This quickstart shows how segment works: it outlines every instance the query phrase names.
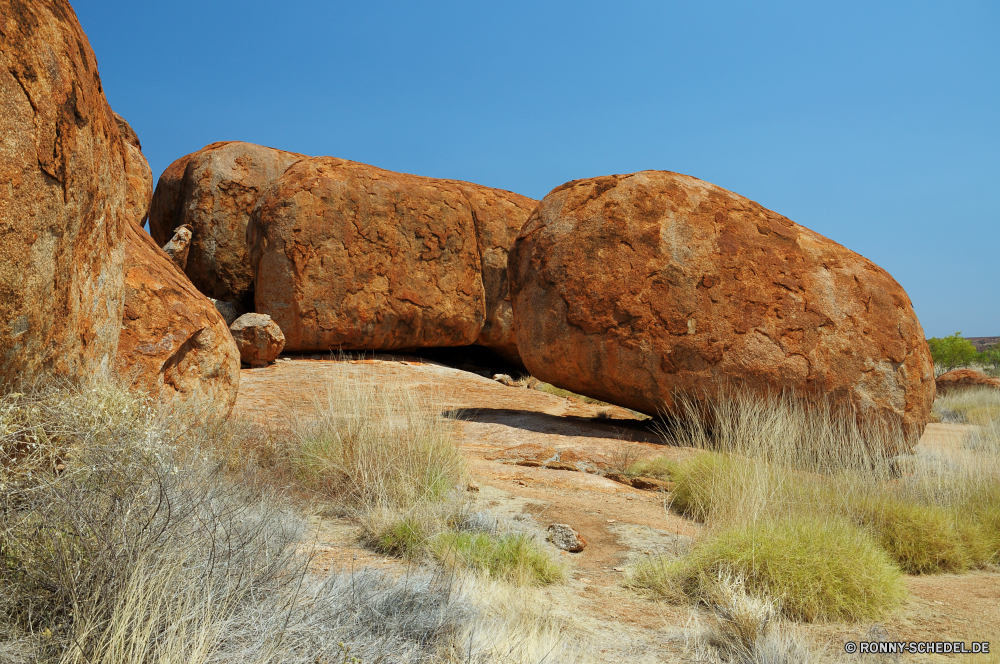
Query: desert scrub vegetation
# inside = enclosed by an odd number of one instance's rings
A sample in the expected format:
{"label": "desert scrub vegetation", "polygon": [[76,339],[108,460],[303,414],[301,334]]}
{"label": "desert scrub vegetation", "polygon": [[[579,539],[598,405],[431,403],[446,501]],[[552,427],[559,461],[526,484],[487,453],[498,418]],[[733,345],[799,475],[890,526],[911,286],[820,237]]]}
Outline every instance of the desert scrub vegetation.
{"label": "desert scrub vegetation", "polygon": [[937,397],[933,405],[933,413],[937,415],[941,422],[963,424],[988,425],[995,421],[1000,420],[1000,390],[990,387],[967,387],[969,388],[949,390],[946,394]]}
{"label": "desert scrub vegetation", "polygon": [[707,598],[711,602],[719,577],[737,578],[750,594],[780,606],[785,616],[798,621],[833,620],[859,620],[879,617],[887,609],[898,605],[905,595],[898,568],[871,537],[845,520],[797,516],[775,517],[720,529],[698,544],[687,556],[674,560],[654,558],[641,562],[631,570],[627,584],[670,598]]}
{"label": "desert scrub vegetation", "polygon": [[567,646],[560,626],[521,611],[498,615],[483,599],[476,581],[451,573],[416,570],[400,579],[370,571],[315,577],[308,573],[308,545],[298,504],[285,499],[251,472],[234,472],[231,459],[204,444],[225,428],[218,422],[179,420],[110,381],[97,380],[83,387],[52,384],[0,397],[0,661],[75,664],[243,663],[536,661],[539,648],[553,653],[557,661],[577,661],[582,654]]}
{"label": "desert scrub vegetation", "polygon": [[566,570],[535,537],[524,533],[511,532],[503,533],[481,532],[464,530],[440,533],[432,542],[433,554],[447,566],[474,570],[490,578],[503,580],[519,586],[546,585],[565,580]]}
{"label": "desert scrub vegetation", "polygon": [[[862,428],[854,417],[823,406],[808,406],[790,397],[764,400],[741,394],[712,401],[708,413],[693,400],[686,402],[685,413],[661,430],[669,443],[701,450],[679,462],[644,460],[649,468],[662,468],[661,476],[677,483],[671,499],[671,509],[706,525],[704,533],[688,555],[677,559],[655,557],[632,568],[627,584],[667,599],[699,600],[711,587],[703,582],[722,574],[734,574],[755,596],[776,601],[784,615],[800,620],[875,618],[899,604],[902,598],[900,575],[963,571],[1000,564],[1000,460],[988,427],[981,427],[980,440],[957,455],[945,456],[922,450],[896,456],[897,451],[908,447],[899,432],[887,427]],[[852,586],[851,578],[864,579],[865,587]]]}
{"label": "desert scrub vegetation", "polygon": [[726,573],[712,578],[703,602],[708,620],[703,624],[696,615],[685,630],[685,661],[695,661],[710,664],[817,664],[834,660],[813,647],[795,628],[782,618],[778,605],[773,599],[765,599],[748,592],[741,579]]}
{"label": "desert scrub vegetation", "polygon": [[387,507],[408,508],[418,504],[443,500],[463,481],[465,468],[454,438],[454,422],[440,415],[433,402],[400,385],[360,377],[331,387],[323,400],[317,401],[313,418],[293,420],[288,429],[288,440],[284,450],[290,473],[300,486],[346,503],[367,508]]}

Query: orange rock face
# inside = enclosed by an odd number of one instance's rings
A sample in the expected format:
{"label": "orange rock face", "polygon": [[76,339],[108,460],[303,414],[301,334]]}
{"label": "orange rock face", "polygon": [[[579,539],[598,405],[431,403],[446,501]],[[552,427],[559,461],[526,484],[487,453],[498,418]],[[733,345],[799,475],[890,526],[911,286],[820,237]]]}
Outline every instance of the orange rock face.
{"label": "orange rock face", "polygon": [[827,398],[840,407],[855,407],[863,418],[901,424],[912,437],[923,431],[934,396],[933,364],[923,332],[905,292],[888,273],[861,256],[745,198],[695,178],[668,172],[649,171],[570,182],[547,194],[522,230],[511,253],[510,274],[518,348],[526,367],[541,381],[650,414],[673,406],[677,391],[697,397],[724,387],[763,393],[790,390],[806,398]]}
{"label": "orange rock face", "polygon": [[27,380],[47,371],[70,377],[83,376],[113,365],[119,335],[122,307],[122,239],[127,218],[126,145],[102,90],[95,55],[68,2],[64,0],[0,0],[0,269],[0,382]]}
{"label": "orange rock face", "polygon": [[477,342],[516,357],[504,272],[507,247],[535,202],[530,199],[468,183],[402,174],[331,157],[306,159],[289,168],[268,190],[253,211],[248,230],[252,264],[256,276],[255,311],[269,314],[286,335],[285,351],[324,351],[338,348],[376,350],[469,345]]}
{"label": "orange rock face", "polygon": [[134,224],[129,224],[125,242],[126,285],[124,313],[116,366],[119,373],[164,403],[208,408],[217,415],[227,416],[235,402],[239,384],[240,354],[224,320],[209,300],[198,291],[145,231]]}
{"label": "orange rock face", "polygon": [[126,203],[127,218],[142,226],[145,222],[149,209],[153,192],[153,186],[152,173],[147,161],[141,151],[141,145],[138,137],[130,125],[119,115],[115,112],[114,116],[124,141],[126,181],[127,188]]}
{"label": "orange rock face", "polygon": [[200,292],[217,299],[239,301],[249,307],[253,301],[253,276],[249,263],[246,239],[247,222],[250,212],[264,190],[292,164],[305,156],[243,142],[218,142],[178,159],[165,170],[157,185],[149,215],[150,233],[160,246],[168,243],[177,227],[188,224],[193,234],[185,272]]}
{"label": "orange rock face", "polygon": [[1000,388],[1000,378],[993,378],[978,370],[966,369],[956,369],[944,373],[937,377],[936,382],[936,386],[938,394],[943,394],[954,389],[960,389],[974,387],[983,387]]}

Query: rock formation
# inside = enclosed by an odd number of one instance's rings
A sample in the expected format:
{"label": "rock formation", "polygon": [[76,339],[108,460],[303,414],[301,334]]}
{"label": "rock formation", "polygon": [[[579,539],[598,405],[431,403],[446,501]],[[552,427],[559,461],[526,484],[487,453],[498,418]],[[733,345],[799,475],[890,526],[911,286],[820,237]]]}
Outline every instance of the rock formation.
{"label": "rock formation", "polygon": [[271,315],[286,336],[286,350],[307,352],[346,349],[387,350],[482,343],[516,359],[506,285],[502,277],[508,245],[535,201],[506,192],[461,182],[402,174],[332,157],[318,157],[297,162],[272,184],[254,209],[248,228],[252,267],[256,277],[255,310]]}
{"label": "rock formation", "polygon": [[239,301],[248,308],[253,304],[253,276],[247,255],[246,228],[249,214],[265,188],[292,164],[305,156],[242,142],[218,142],[177,160],[164,171],[157,185],[149,215],[150,233],[161,247],[170,240],[176,228],[186,224],[192,229],[193,236],[185,272],[200,292],[217,299]]}
{"label": "rock formation", "polygon": [[0,259],[0,383],[30,379],[48,371],[71,378],[88,375],[113,365],[122,316],[123,250],[122,239],[129,215],[141,206],[141,194],[134,178],[142,179],[121,132],[103,92],[94,54],[71,6],[64,0],[37,1],[0,0]]}
{"label": "rock formation", "polygon": [[191,227],[185,224],[176,228],[170,241],[161,247],[175,265],[183,272],[187,264],[192,236]]}
{"label": "rock formation", "polygon": [[231,326],[239,317],[247,313],[245,309],[238,302],[222,300],[217,300],[209,298],[227,323],[227,326]]}
{"label": "rock formation", "polygon": [[116,364],[119,374],[164,403],[180,407],[204,408],[209,415],[227,416],[235,402],[239,383],[239,352],[222,317],[208,299],[196,290],[187,278],[144,230],[130,223],[127,228],[125,243],[125,304]]}
{"label": "rock formation", "polygon": [[1000,378],[993,378],[980,371],[971,369],[955,369],[939,375],[936,380],[936,389],[938,394],[944,394],[952,390],[979,387],[1000,388]]}
{"label": "rock formation", "polygon": [[118,114],[114,112],[114,118],[124,141],[125,155],[125,168],[127,188],[126,205],[127,215],[129,219],[142,226],[145,222],[149,209],[153,192],[153,186],[152,173],[147,161],[141,151],[141,145],[135,132],[129,124]]}
{"label": "rock formation", "polygon": [[934,396],[933,364],[923,332],[905,292],[888,273],[861,256],[745,198],[695,178],[668,172],[649,171],[569,182],[547,194],[521,230],[510,256],[510,279],[519,354],[532,375],[560,387],[649,414],[673,407],[677,392],[697,398],[719,389],[742,389],[764,394],[788,389],[805,398],[829,398],[835,406],[854,408],[863,419],[901,424],[911,437],[923,431]]}
{"label": "rock formation", "polygon": [[538,201],[511,192],[458,181],[448,181],[460,189],[468,202],[474,218],[486,307],[483,327],[475,343],[490,349],[508,361],[521,366],[514,330],[508,275],[508,254],[520,229],[536,206]]}
{"label": "rock formation", "polygon": [[275,360],[281,352],[285,344],[285,338],[279,326],[267,314],[248,313],[241,316],[230,325],[230,330],[239,350],[241,361],[253,367],[262,367]]}

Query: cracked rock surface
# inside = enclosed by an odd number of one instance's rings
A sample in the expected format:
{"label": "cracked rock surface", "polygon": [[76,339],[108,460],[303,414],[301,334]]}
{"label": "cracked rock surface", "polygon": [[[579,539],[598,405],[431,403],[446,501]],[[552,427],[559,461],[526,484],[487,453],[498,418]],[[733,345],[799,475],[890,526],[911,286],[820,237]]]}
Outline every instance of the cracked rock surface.
{"label": "cracked rock surface", "polygon": [[0,383],[30,379],[48,372],[74,379],[112,366],[118,339],[122,308],[122,240],[127,220],[143,205],[141,193],[128,188],[142,185],[144,159],[136,162],[107,102],[98,72],[97,60],[71,6],[64,0],[33,2],[0,0],[0,257]]}
{"label": "cracked rock surface", "polygon": [[648,414],[672,407],[677,390],[696,396],[733,388],[765,393],[790,389],[800,397],[829,399],[835,406],[855,408],[866,421],[881,419],[906,428],[915,439],[924,429],[934,396],[933,365],[925,337],[906,293],[886,271],[850,250],[746,198],[695,178],[662,170],[573,181],[555,189],[543,199],[521,231],[511,252],[510,275],[517,342],[523,362],[533,376],[559,387]]}
{"label": "cracked rock surface", "polygon": [[316,157],[295,163],[267,189],[252,213],[247,234],[255,278],[255,311],[269,314],[286,335],[286,351],[311,352],[335,349],[379,350],[470,345],[478,342],[517,362],[506,276],[507,249],[536,202],[516,194],[467,183],[397,173],[333,157]]}
{"label": "cracked rock surface", "polygon": [[246,309],[253,305],[253,278],[247,250],[246,232],[249,215],[263,191],[292,164],[306,156],[245,142],[233,141],[213,143],[194,153],[183,156],[172,163],[160,177],[149,212],[150,233],[160,247],[170,241],[176,228],[188,224],[193,234],[184,271],[198,289],[207,296],[226,301],[239,301]]}

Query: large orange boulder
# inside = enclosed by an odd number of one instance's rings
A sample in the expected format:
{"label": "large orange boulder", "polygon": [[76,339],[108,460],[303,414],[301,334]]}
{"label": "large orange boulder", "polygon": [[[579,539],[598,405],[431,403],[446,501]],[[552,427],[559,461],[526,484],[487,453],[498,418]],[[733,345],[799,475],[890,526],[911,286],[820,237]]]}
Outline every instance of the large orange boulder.
{"label": "large orange boulder", "polygon": [[865,258],[741,196],[692,177],[669,172],[649,171],[569,182],[547,194],[522,229],[511,253],[510,274],[518,348],[526,367],[541,381],[650,414],[673,407],[679,392],[698,399],[728,388],[764,394],[789,390],[804,398],[827,398],[836,406],[856,409],[863,419],[901,425],[912,438],[923,431],[934,396],[933,364],[923,331],[905,292],[888,273]]}
{"label": "large orange boulder", "polygon": [[401,174],[330,156],[299,161],[274,182],[255,207],[247,230],[255,281],[255,311],[269,314],[286,336],[285,351],[324,351],[338,348],[380,350],[469,345],[477,342],[517,359],[505,274],[507,249],[536,202],[512,193],[462,182]]}
{"label": "large orange boulder", "polygon": [[119,374],[160,401],[178,407],[193,407],[211,415],[227,416],[235,402],[239,384],[240,354],[224,320],[210,300],[200,293],[165,253],[141,227],[129,223],[125,243],[125,304],[116,367]]}
{"label": "large orange boulder", "polygon": [[0,383],[29,379],[48,372],[74,378],[112,367],[119,336],[122,311],[123,253],[122,236],[131,211],[127,204],[130,194],[126,177],[127,145],[104,95],[94,54],[70,4],[64,0],[0,0]]}
{"label": "large orange boulder", "polygon": [[1000,378],[991,377],[981,371],[970,369],[954,369],[941,374],[935,381],[938,394],[944,394],[953,390],[980,387],[1000,389]]}
{"label": "large orange boulder", "polygon": [[157,184],[149,214],[150,233],[160,247],[170,241],[177,227],[187,224],[193,232],[185,272],[201,293],[220,300],[241,302],[245,307],[253,304],[253,278],[247,251],[246,230],[249,214],[264,190],[293,163],[303,159],[303,155],[243,142],[218,142],[178,159],[165,170]]}

